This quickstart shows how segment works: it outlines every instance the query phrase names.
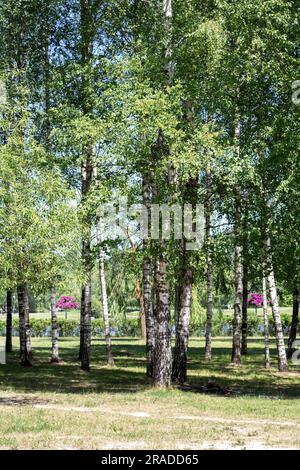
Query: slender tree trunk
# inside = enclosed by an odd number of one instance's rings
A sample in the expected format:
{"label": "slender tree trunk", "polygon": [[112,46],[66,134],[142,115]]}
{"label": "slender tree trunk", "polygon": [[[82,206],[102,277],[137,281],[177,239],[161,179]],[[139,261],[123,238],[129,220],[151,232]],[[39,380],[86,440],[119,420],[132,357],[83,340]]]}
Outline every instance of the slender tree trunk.
{"label": "slender tree trunk", "polygon": [[58,363],[59,361],[59,350],[58,339],[57,318],[56,296],[56,290],[53,286],[50,291],[51,311],[51,321],[52,343],[52,347],[51,362],[54,363]]}
{"label": "slender tree trunk", "polygon": [[[91,248],[91,214],[89,213],[88,198],[93,179],[93,149],[92,142],[83,147],[83,155],[81,169],[83,217],[83,228],[82,257],[85,279],[82,289],[81,326],[82,331],[80,337],[81,342],[80,347],[81,369],[88,371],[90,367],[91,320],[91,291],[92,287],[91,282],[92,263]],[[80,46],[81,58],[81,64],[83,68],[82,77],[82,86],[81,93],[82,111],[84,115],[90,115],[92,111],[91,86],[91,70],[92,66],[91,62],[93,54],[92,48],[94,31],[93,29],[92,6],[90,0],[80,0],[80,10],[81,42]]]}
{"label": "slender tree trunk", "polygon": [[30,323],[29,310],[29,306],[28,293],[27,295],[27,299],[25,313],[25,321],[26,335],[27,351],[29,358],[31,354],[32,353],[31,342],[31,332]]}
{"label": "slender tree trunk", "polygon": [[288,371],[288,365],[283,332],[278,298],[275,278],[273,264],[270,233],[268,224],[269,216],[269,208],[264,181],[263,182],[261,201],[261,232],[263,241],[264,253],[264,270],[267,280],[270,302],[275,329],[278,359],[278,371],[283,372]]}
{"label": "slender tree trunk", "polygon": [[110,332],[109,314],[107,293],[105,273],[105,265],[104,263],[105,255],[104,251],[101,246],[101,237],[99,224],[98,223],[97,231],[97,235],[99,251],[99,274],[101,289],[101,295],[103,315],[104,326],[104,330],[106,346],[107,364],[113,367],[114,363],[112,348],[112,342]]}
{"label": "slender tree trunk", "polygon": [[[46,27],[44,31],[44,101],[45,116],[44,125],[44,135],[45,145],[48,150],[50,150],[50,135],[51,131],[50,112],[51,105],[50,102],[50,85],[51,75],[50,71],[49,48],[49,32],[47,23],[47,19],[49,19],[49,9],[46,2],[44,12],[46,19]],[[51,354],[51,363],[59,363],[59,348],[58,339],[57,318],[56,295],[56,291],[55,287],[51,287],[50,292],[51,318],[51,339],[52,343]]]}
{"label": "slender tree trunk", "polygon": [[154,351],[155,339],[155,328],[153,308],[152,298],[151,279],[151,261],[149,257],[145,257],[143,263],[143,293],[144,307],[146,326],[146,339],[147,361],[147,376],[151,378],[153,375]]}
{"label": "slender tree trunk", "polygon": [[28,309],[28,293],[26,285],[20,285],[18,288],[18,297],[19,319],[19,326],[20,348],[20,352],[21,366],[31,366],[28,356],[27,346],[26,323],[26,313]]}
{"label": "slender tree trunk", "polygon": [[13,300],[13,291],[9,290],[6,295],[6,352],[8,353],[12,352],[12,320]]}
{"label": "slender tree trunk", "polygon": [[264,331],[265,351],[265,368],[269,369],[271,364],[270,362],[270,358],[269,337],[269,324],[268,315],[267,294],[267,290],[266,279],[264,275],[263,278],[263,309],[264,327]]}
{"label": "slender tree trunk", "polygon": [[170,314],[169,284],[167,278],[167,262],[165,256],[160,254],[157,270],[156,297],[156,307],[155,330],[155,341],[154,364],[153,379],[154,377],[154,385],[158,387],[166,387],[170,386],[171,382],[172,357],[171,348]]}
{"label": "slender tree trunk", "polygon": [[181,289],[179,313],[176,328],[176,341],[174,355],[172,376],[172,380],[177,383],[184,383],[187,379],[187,356],[188,350],[189,328],[190,317],[192,297],[192,287],[193,277],[192,270],[189,266],[184,272],[183,284]]}
{"label": "slender tree trunk", "polygon": [[210,361],[212,357],[212,326],[213,304],[213,263],[212,254],[211,231],[210,227],[211,223],[212,205],[211,173],[209,169],[207,169],[206,174],[206,194],[205,211],[206,237],[205,241],[206,255],[206,279],[207,289],[206,322],[205,345],[205,360]]}
{"label": "slender tree trunk", "polygon": [[[239,244],[237,238],[235,249],[235,297],[234,310],[233,333],[232,360],[232,363],[236,365],[240,365],[241,361],[241,323],[242,301],[243,284],[242,279],[242,248]],[[241,213],[240,212],[240,203],[238,198],[236,201],[236,233],[238,233],[240,222]]]}
{"label": "slender tree trunk", "polygon": [[144,307],[144,302],[143,295],[141,296],[140,307],[140,320],[141,336],[141,340],[142,338],[145,342],[146,340],[146,321]]}
{"label": "slender tree trunk", "polygon": [[243,269],[243,282],[242,305],[242,340],[241,353],[242,355],[246,355],[248,351],[247,345],[248,327],[248,264],[246,251],[244,248]]}
{"label": "slender tree trunk", "polygon": [[168,387],[171,383],[172,362],[171,339],[171,331],[170,322],[171,318],[170,311],[170,289],[167,274],[168,264],[165,243],[161,241],[159,248],[160,253],[158,259],[155,264],[155,275],[154,279],[155,287],[155,311],[154,319],[155,335],[154,344],[155,346],[153,358],[153,382],[156,387]]}
{"label": "slender tree trunk", "polygon": [[248,264],[249,254],[249,242],[248,211],[248,192],[244,191],[243,197],[244,201],[244,215],[242,224],[243,234],[243,279],[242,308],[242,329],[241,352],[242,355],[247,355],[248,351],[248,287],[248,280],[249,268]]}
{"label": "slender tree trunk", "polygon": [[[162,241],[159,248],[158,265],[156,280],[155,331],[155,343],[154,364],[153,373],[154,385],[160,387],[168,387],[171,383],[172,356],[171,347],[170,314],[170,303],[169,284],[167,278],[167,269],[168,265],[167,256],[167,251]],[[173,70],[172,57],[173,53],[172,46],[172,23],[173,17],[172,0],[163,0],[164,29],[165,33],[165,48],[164,52],[166,79],[164,86],[170,86],[173,82]],[[159,150],[168,153],[165,148],[164,138],[160,129],[157,145]],[[168,176],[169,184],[174,182],[170,180],[171,173],[173,180],[175,177],[172,162],[170,162]]]}
{"label": "slender tree trunk", "polygon": [[288,371],[288,366],[286,353],[285,348],[281,317],[278,298],[276,285],[274,273],[272,260],[271,249],[271,241],[269,236],[267,233],[267,238],[265,242],[265,247],[267,255],[267,265],[269,269],[268,276],[267,275],[270,300],[274,322],[275,327],[276,339],[278,355],[278,371],[283,372]]}
{"label": "slender tree trunk", "polygon": [[82,285],[81,292],[81,299],[80,318],[80,345],[78,359],[80,362],[82,359],[82,354],[83,340],[84,324],[83,326],[84,314],[84,305],[85,299],[84,301],[85,294],[85,290],[83,286]]}
{"label": "slender tree trunk", "polygon": [[146,341],[146,327],[145,314],[144,301],[143,292],[141,287],[141,283],[139,279],[137,279],[135,285],[135,296],[139,304],[140,310],[140,314],[139,321],[140,319],[141,338]]}
{"label": "slender tree trunk", "polygon": [[297,332],[299,320],[299,287],[295,285],[293,293],[293,310],[292,319],[288,343],[288,351],[287,356],[290,360],[295,350],[293,347],[293,343],[295,342],[297,336]]}
{"label": "slender tree trunk", "polygon": [[[187,361],[189,333],[189,326],[191,314],[193,279],[193,274],[192,257],[191,252],[187,250],[187,241],[183,238],[181,245],[181,277],[178,288],[177,299],[179,305],[178,314],[176,320],[176,339],[173,364],[172,380],[177,383],[184,383],[187,379]],[[198,174],[194,177],[190,177],[185,185],[183,193],[183,200],[188,203],[195,209],[198,199],[199,178]],[[191,100],[185,101],[185,117],[191,128],[194,120],[194,108]],[[193,221],[193,231],[197,228]],[[176,172],[174,174],[176,179]],[[177,182],[175,180],[173,184]]]}
{"label": "slender tree trunk", "polygon": [[105,274],[104,257],[104,252],[100,247],[99,258],[99,271],[101,288],[102,298],[102,302],[103,316],[105,335],[106,347],[107,359],[107,363],[112,366],[114,362],[112,350],[112,344],[110,332],[109,316],[108,305],[107,293],[106,284]]}
{"label": "slender tree trunk", "polygon": [[[153,307],[152,290],[151,282],[152,266],[151,259],[147,252],[149,245],[148,235],[143,240],[144,259],[143,260],[143,294],[144,310],[146,330],[146,354],[147,360],[146,373],[147,377],[153,378],[154,357],[155,335],[155,327]],[[150,176],[148,172],[145,172],[143,176],[143,204],[147,211],[148,223],[148,234],[149,234],[151,223],[151,195]]]}
{"label": "slender tree trunk", "polygon": [[51,73],[49,55],[49,35],[50,37],[48,25],[49,19],[49,4],[45,1],[44,8],[45,22],[46,28],[44,28],[44,108],[45,112],[44,133],[44,137],[46,148],[50,150],[50,135],[51,131],[50,112],[51,105],[50,102],[50,89],[51,85],[50,83],[51,77]]}
{"label": "slender tree trunk", "polygon": [[175,323],[177,324],[179,316],[180,306],[181,286],[182,287],[181,285],[177,284],[175,287],[175,300],[174,309]]}
{"label": "slender tree trunk", "polygon": [[165,33],[165,67],[167,79],[167,84],[172,85],[174,77],[174,69],[172,59],[173,54],[172,39],[172,33],[173,13],[173,9],[172,0],[163,0],[163,8],[165,24],[164,23]]}
{"label": "slender tree trunk", "polygon": [[[239,187],[236,188],[235,201],[235,224],[234,228],[235,234],[235,258],[234,262],[235,270],[234,277],[235,275],[235,298],[234,309],[233,332],[232,361],[233,364],[240,365],[241,361],[241,331],[242,309],[243,285],[242,251],[241,240],[241,192]],[[234,131],[234,135],[236,143],[236,154],[238,159],[240,159],[241,150],[240,146],[241,128],[240,118],[238,118]]]}
{"label": "slender tree trunk", "polygon": [[81,356],[81,366],[82,370],[89,371],[90,369],[90,355],[91,333],[91,283],[90,272],[89,277],[84,287],[84,303],[82,309],[83,314],[82,323],[82,335]]}

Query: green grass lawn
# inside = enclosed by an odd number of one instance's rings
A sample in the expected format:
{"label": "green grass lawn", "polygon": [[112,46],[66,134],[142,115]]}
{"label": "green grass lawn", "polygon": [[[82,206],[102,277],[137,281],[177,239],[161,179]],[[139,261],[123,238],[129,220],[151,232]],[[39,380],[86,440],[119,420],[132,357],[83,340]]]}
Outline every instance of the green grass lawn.
{"label": "green grass lawn", "polygon": [[18,363],[17,338],[14,339],[15,352],[9,356],[7,365],[0,365],[0,449],[187,449],[300,448],[300,365],[292,365],[289,373],[279,374],[276,369],[276,353],[272,343],[273,368],[267,372],[263,367],[263,344],[261,339],[253,338],[249,339],[249,356],[243,359],[243,366],[239,368],[229,365],[231,342],[229,338],[214,338],[214,358],[209,365],[203,359],[203,339],[191,339],[189,359],[189,383],[196,386],[205,385],[210,378],[223,387],[232,387],[234,396],[219,396],[196,391],[185,391],[174,388],[167,390],[153,389],[144,374],[145,365],[144,346],[140,340],[123,338],[114,341],[115,367],[110,369],[105,365],[104,346],[103,340],[94,339],[92,350],[92,369],[90,373],[81,372],[77,359],[78,349],[78,338],[60,338],[61,364],[49,364],[50,339],[33,338],[34,356],[34,368],[21,368]]}
{"label": "green grass lawn", "polygon": [[[80,311],[78,310],[69,310],[66,315],[65,312],[58,311],[56,316],[60,319],[65,319],[67,314],[67,319],[72,320],[77,320],[79,323],[80,317]],[[44,312],[30,313],[30,318],[39,319],[50,319],[51,315],[50,311],[48,312]],[[18,318],[18,314],[14,314],[14,318]]]}

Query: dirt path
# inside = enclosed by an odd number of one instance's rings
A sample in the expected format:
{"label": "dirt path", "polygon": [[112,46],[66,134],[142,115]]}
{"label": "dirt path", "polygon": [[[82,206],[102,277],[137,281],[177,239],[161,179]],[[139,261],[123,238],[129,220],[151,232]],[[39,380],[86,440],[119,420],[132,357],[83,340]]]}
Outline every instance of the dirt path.
{"label": "dirt path", "polygon": [[[300,422],[254,419],[247,419],[239,420],[234,418],[211,417],[204,415],[196,415],[192,416],[188,415],[179,415],[175,416],[164,416],[164,418],[178,420],[194,420],[205,421],[224,424],[244,425],[248,425],[252,426],[255,425],[259,426],[264,425],[285,426],[290,427],[300,427]],[[92,407],[90,408],[86,407],[66,406],[51,404],[36,404],[32,407],[39,409],[73,412],[86,413],[93,413],[97,412],[114,414],[139,418],[149,418],[158,419],[161,415],[156,415],[145,412],[127,412],[112,410],[105,407]]]}

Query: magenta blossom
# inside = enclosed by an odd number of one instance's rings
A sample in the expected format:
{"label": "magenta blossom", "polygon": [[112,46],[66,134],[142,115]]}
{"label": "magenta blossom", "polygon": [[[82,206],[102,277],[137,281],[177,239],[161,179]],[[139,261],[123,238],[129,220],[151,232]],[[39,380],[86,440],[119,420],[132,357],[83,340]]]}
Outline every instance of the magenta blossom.
{"label": "magenta blossom", "polygon": [[67,309],[75,309],[79,308],[79,304],[77,303],[73,297],[69,296],[61,296],[59,300],[56,305],[56,307],[64,310]]}
{"label": "magenta blossom", "polygon": [[264,298],[263,295],[262,295],[258,293],[252,292],[247,300],[248,303],[254,305],[255,307],[259,307],[262,306]]}

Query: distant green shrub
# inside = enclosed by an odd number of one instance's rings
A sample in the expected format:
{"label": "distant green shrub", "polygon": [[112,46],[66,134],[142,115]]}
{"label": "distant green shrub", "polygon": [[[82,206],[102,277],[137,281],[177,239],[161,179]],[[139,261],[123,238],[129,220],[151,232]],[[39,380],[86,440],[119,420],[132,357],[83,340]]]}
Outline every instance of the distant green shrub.
{"label": "distant green shrub", "polygon": [[[127,319],[124,317],[111,322],[111,335],[117,337],[138,337],[141,335],[139,318]],[[230,336],[232,333],[232,316],[221,311],[217,314],[213,313],[212,332],[213,336]],[[64,337],[75,337],[80,335],[80,326],[78,321],[67,319],[59,319],[57,322],[59,336]],[[31,329],[31,333],[33,337],[40,337],[51,336],[51,319],[36,319],[32,318],[30,321]],[[261,316],[257,316],[254,312],[248,315],[248,328],[249,336],[259,336],[264,334],[263,320]],[[190,325],[190,336],[202,337],[205,333],[205,318],[202,311],[200,315],[193,315]],[[91,330],[93,336],[103,336],[104,332],[103,319],[92,319]],[[282,314],[282,325],[285,334],[288,334],[291,318],[288,314]],[[13,318],[13,335],[18,336],[18,318]],[[270,334],[274,335],[275,331],[273,318],[269,315]],[[5,336],[5,321],[0,319],[0,335]],[[172,327],[172,333],[175,334],[175,326],[173,322]]]}
{"label": "distant green shrub", "polygon": [[[125,319],[123,320],[119,320],[111,325],[111,336],[140,336],[140,327],[138,319]],[[76,320],[64,319],[60,319],[57,321],[58,333],[60,337],[72,337],[80,335],[80,325]],[[32,337],[43,337],[51,336],[51,319],[36,319],[32,318],[30,321],[31,333]],[[96,336],[100,336],[104,334],[104,327],[102,319],[92,320],[91,327],[92,335]],[[18,319],[14,318],[13,321],[13,335],[16,336],[18,335],[19,324]],[[0,319],[0,335],[5,336],[5,321]]]}

